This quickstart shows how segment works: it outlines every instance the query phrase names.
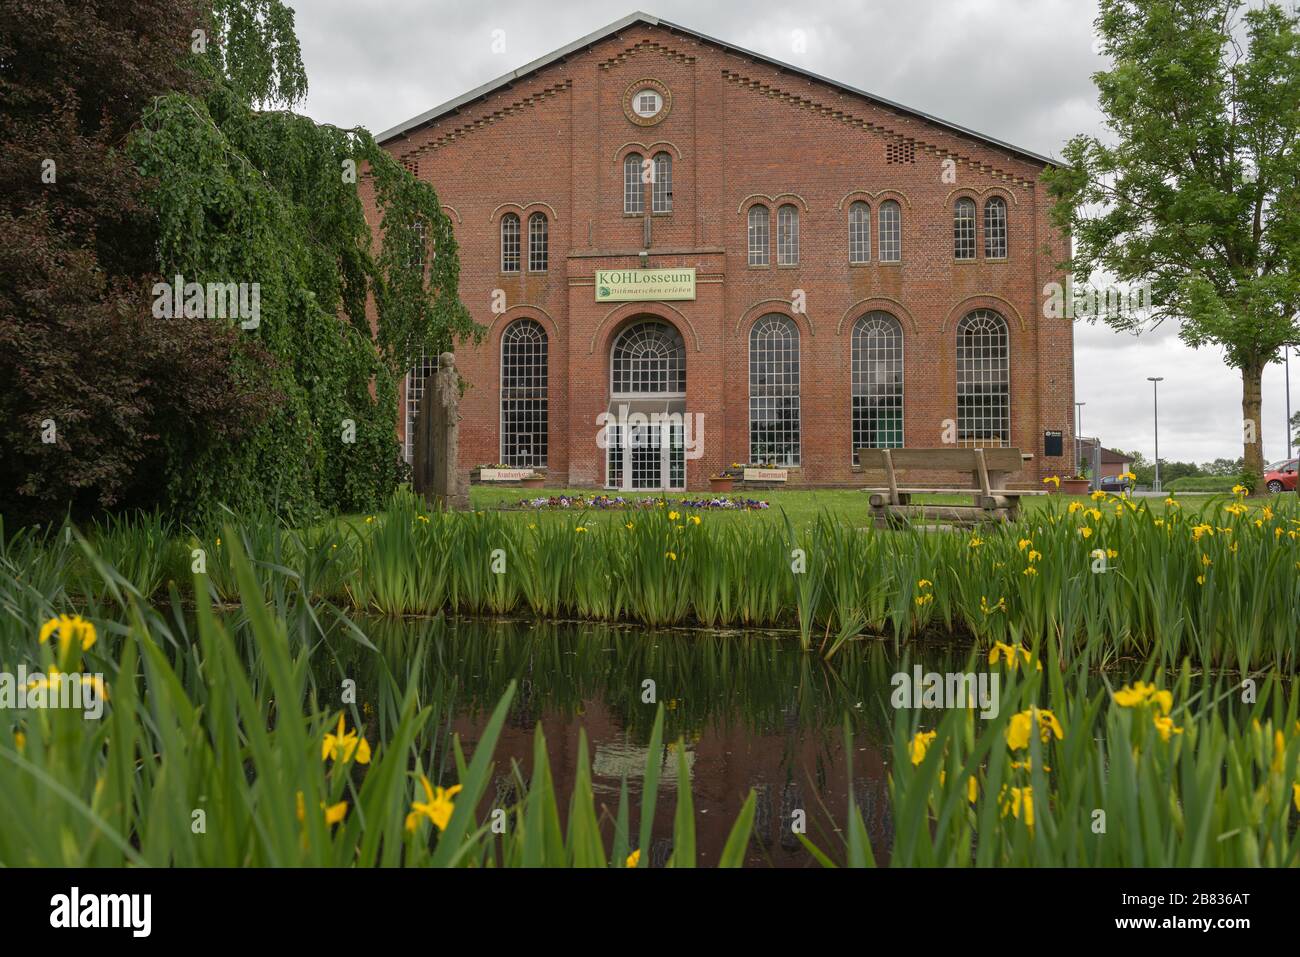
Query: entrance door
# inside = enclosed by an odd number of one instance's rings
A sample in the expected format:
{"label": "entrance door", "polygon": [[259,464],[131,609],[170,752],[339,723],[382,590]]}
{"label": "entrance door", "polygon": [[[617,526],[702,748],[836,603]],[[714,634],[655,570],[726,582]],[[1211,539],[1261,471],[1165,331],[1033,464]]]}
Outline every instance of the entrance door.
{"label": "entrance door", "polygon": [[685,348],[681,336],[672,325],[654,318],[633,321],[615,340],[611,353],[611,381],[608,423],[606,427],[606,488],[628,491],[660,491],[685,489],[684,425],[685,407]]}

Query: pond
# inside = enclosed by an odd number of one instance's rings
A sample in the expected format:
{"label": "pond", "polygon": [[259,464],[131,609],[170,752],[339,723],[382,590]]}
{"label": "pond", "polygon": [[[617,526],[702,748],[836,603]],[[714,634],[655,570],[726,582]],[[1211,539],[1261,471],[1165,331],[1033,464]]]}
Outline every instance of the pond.
{"label": "pond", "polygon": [[[697,818],[697,842],[701,865],[715,864],[750,788],[757,796],[756,820],[746,866],[817,867],[791,829],[801,810],[809,839],[837,859],[843,856],[839,829],[846,819],[849,779],[845,750],[845,721],[851,730],[853,785],[878,861],[886,863],[893,834],[886,783],[891,752],[891,677],[920,663],[926,671],[965,671],[969,650],[954,644],[913,644],[900,658],[886,641],[856,641],[827,666],[816,654],[803,654],[790,635],[647,629],[574,622],[359,619],[354,624],[381,651],[379,656],[355,643],[331,641],[341,675],[356,678],[359,704],[384,696],[388,669],[400,687],[418,658],[439,725],[440,784],[454,784],[454,766],[448,767],[449,733],[459,734],[468,757],[498,700],[513,680],[518,688],[496,751],[495,784],[484,805],[509,806],[517,798],[512,761],[527,780],[531,773],[535,727],[541,723],[561,809],[569,807],[579,752],[579,729],[585,729],[589,743],[596,808],[609,840],[622,782],[626,777],[635,819],[657,703],[666,709],[660,788],[650,859],[658,866],[669,856],[678,777],[677,742],[684,748]],[[372,720],[367,734],[382,737],[382,728]]]}

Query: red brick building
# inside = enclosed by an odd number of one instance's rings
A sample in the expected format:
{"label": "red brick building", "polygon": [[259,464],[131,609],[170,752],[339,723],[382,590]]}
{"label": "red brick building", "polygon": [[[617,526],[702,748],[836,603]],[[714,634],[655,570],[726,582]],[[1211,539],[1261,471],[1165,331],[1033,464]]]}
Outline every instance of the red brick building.
{"label": "red brick building", "polygon": [[[870,446],[1013,445],[1032,455],[1021,482],[1070,470],[1073,409],[1072,327],[1068,320],[1043,318],[1044,285],[1061,281],[1067,241],[1049,224],[1049,201],[1039,176],[1050,160],[653,17],[638,13],[380,135],[382,146],[436,188],[454,227],[461,254],[461,299],[488,332],[483,345],[458,349],[458,366],[471,385],[462,405],[461,463],[545,466],[552,485],[625,488],[706,487],[707,477],[736,462],[787,466],[791,485],[858,485],[852,450]],[[1048,430],[1062,434],[1050,457],[1044,443]]]}

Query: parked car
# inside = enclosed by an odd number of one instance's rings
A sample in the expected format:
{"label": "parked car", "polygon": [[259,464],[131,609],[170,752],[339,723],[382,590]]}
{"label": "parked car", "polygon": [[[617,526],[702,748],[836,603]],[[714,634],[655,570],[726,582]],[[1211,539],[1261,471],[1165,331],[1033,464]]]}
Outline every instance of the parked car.
{"label": "parked car", "polygon": [[1298,458],[1294,458],[1273,464],[1266,469],[1264,477],[1265,486],[1269,492],[1275,494],[1285,491],[1297,491]]}
{"label": "parked car", "polygon": [[1134,486],[1133,480],[1126,474],[1116,476],[1108,475],[1101,476],[1099,484],[1099,488],[1103,491],[1115,493],[1132,490]]}

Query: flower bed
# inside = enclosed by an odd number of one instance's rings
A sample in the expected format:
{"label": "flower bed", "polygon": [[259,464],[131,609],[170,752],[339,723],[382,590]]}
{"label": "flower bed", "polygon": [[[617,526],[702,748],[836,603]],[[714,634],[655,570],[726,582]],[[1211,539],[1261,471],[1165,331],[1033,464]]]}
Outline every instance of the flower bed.
{"label": "flower bed", "polygon": [[520,500],[519,508],[566,510],[614,510],[663,508],[667,505],[698,510],[720,510],[753,511],[769,509],[769,502],[760,500],[724,497],[684,498],[671,501],[660,498],[627,498],[620,496],[597,495],[591,496],[576,495],[542,497]]}

